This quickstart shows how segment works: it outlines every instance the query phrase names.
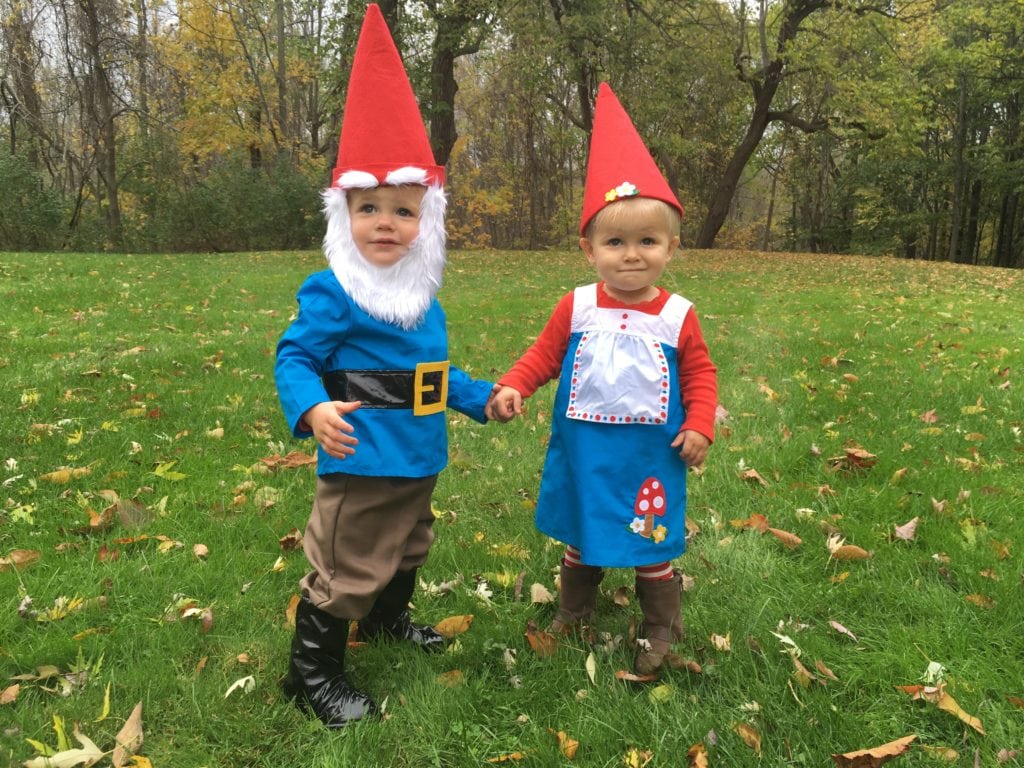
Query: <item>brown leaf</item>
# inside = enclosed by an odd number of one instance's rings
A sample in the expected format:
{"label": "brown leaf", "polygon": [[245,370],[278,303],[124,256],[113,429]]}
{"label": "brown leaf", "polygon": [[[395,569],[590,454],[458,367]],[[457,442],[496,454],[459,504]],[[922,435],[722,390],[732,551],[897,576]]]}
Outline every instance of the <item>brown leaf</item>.
{"label": "brown leaf", "polygon": [[487,759],[487,763],[499,763],[523,760],[527,755],[526,753],[519,751],[511,753]]}
{"label": "brown leaf", "polygon": [[729,522],[733,527],[747,529],[753,529],[763,533],[768,530],[768,520],[764,515],[756,513],[744,520],[733,520]]}
{"label": "brown leaf", "polygon": [[290,598],[286,610],[286,623],[288,627],[294,629],[295,625],[297,607],[301,600],[301,596],[298,594],[293,594]]}
{"label": "brown leaf", "polygon": [[193,547],[193,554],[196,558],[204,560],[209,556],[209,550],[207,546],[201,543],[196,543]]}
{"label": "brown leaf", "polygon": [[643,683],[655,681],[659,677],[655,674],[638,674],[625,670],[617,670],[615,673],[615,678],[625,682],[636,682]]}
{"label": "brown leaf", "polygon": [[839,680],[829,667],[827,667],[821,660],[816,660],[815,667],[820,674],[829,679],[838,682]]}
{"label": "brown leaf", "polygon": [[911,735],[874,748],[839,754],[832,754],[834,762],[841,768],[875,768],[906,752],[912,742],[916,739],[916,735]]}
{"label": "brown leaf", "polygon": [[920,415],[920,420],[925,423],[938,423],[938,418],[935,409],[931,409]]}
{"label": "brown leaf", "polygon": [[1019,708],[1024,709],[1024,697],[1019,697],[1010,695],[1006,697],[1008,702],[1015,706]]}
{"label": "brown leaf", "polygon": [[853,560],[868,559],[872,557],[871,553],[855,545],[842,545],[831,553],[832,559],[839,560]]}
{"label": "brown leaf", "polygon": [[280,468],[291,469],[318,463],[316,454],[309,455],[297,450],[290,452],[284,456],[276,454],[260,459],[263,464],[272,469]]}
{"label": "brown leaf", "polygon": [[474,619],[474,615],[470,614],[468,615],[458,615],[447,617],[433,627],[436,631],[448,638],[454,637],[463,634],[468,630]]}
{"label": "brown leaf", "polygon": [[802,539],[794,534],[780,529],[768,527],[766,531],[774,536],[788,549],[794,549],[798,547],[802,544]]}
{"label": "brown leaf", "polygon": [[763,487],[767,487],[768,483],[755,469],[751,468],[740,473],[740,478],[747,481],[761,485]]}
{"label": "brown leaf", "polygon": [[870,469],[877,463],[877,457],[869,452],[858,446],[853,446],[845,449],[844,455],[828,459],[829,466],[834,470],[839,471],[858,472]]}
{"label": "brown leaf", "polygon": [[20,691],[20,684],[14,684],[0,691],[0,706],[14,703]]}
{"label": "brown leaf", "polygon": [[757,729],[746,723],[738,723],[733,725],[733,730],[740,735],[745,744],[753,750],[760,756],[762,747],[761,744],[761,736]]}
{"label": "brown leaf", "polygon": [[550,633],[538,630],[532,627],[528,627],[526,634],[527,639],[531,647],[536,654],[541,657],[549,657],[557,654],[558,642],[557,637]]}
{"label": "brown leaf", "polygon": [[854,642],[858,642],[857,637],[848,629],[837,621],[829,620],[829,625],[838,632],[851,638]]}
{"label": "brown leaf", "polygon": [[612,595],[612,600],[614,604],[624,608],[629,606],[630,602],[629,595],[631,590],[625,586],[621,586],[616,588]]}
{"label": "brown leaf", "polygon": [[141,714],[142,710],[141,700],[134,708],[127,721],[115,737],[116,745],[112,757],[112,764],[114,768],[121,768],[131,756],[136,754],[142,746],[143,740],[143,735]]}
{"label": "brown leaf", "polygon": [[303,540],[302,534],[297,528],[293,528],[289,533],[279,539],[279,545],[282,550],[286,552],[294,551],[302,546]]}
{"label": "brown leaf", "polygon": [[12,550],[6,557],[0,557],[0,573],[13,568],[19,570],[23,570],[38,561],[41,555],[38,551],[30,550],[17,550]]}

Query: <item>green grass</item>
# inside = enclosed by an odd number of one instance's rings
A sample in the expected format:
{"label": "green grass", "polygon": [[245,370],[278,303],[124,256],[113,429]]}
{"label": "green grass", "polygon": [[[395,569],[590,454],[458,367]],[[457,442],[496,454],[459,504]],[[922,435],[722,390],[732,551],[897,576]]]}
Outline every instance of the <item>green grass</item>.
{"label": "green grass", "polygon": [[[623,766],[632,749],[653,754],[649,766],[685,766],[687,748],[703,741],[713,766],[824,766],[838,754],[917,734],[901,765],[947,765],[921,746],[956,749],[960,765],[996,765],[1000,750],[1024,750],[1024,710],[1009,697],[1024,697],[1024,434],[1024,274],[883,259],[716,251],[683,253],[670,267],[663,283],[694,301],[720,374],[720,402],[730,413],[702,475],[691,479],[689,517],[701,527],[677,565],[694,580],[683,601],[688,634],[677,649],[704,672],[668,671],[656,687],[619,683],[613,673],[632,664],[626,639],[638,608],[615,606],[610,593],[633,579],[628,571],[609,572],[596,618],[595,682],[586,675],[587,646],[580,638],[564,642],[553,659],[536,656],[524,636],[529,621],[545,626],[554,607],[529,603],[529,585],[552,583],[561,548],[536,533],[531,516],[548,430],[553,387],[540,391],[517,423],[482,426],[453,414],[450,463],[435,492],[438,540],[420,577],[437,584],[461,576],[463,585],[447,596],[417,592],[415,616],[426,622],[472,613],[473,624],[447,655],[427,658],[400,647],[362,647],[350,654],[350,676],[386,706],[387,720],[330,733],[300,714],[279,695],[290,639],[285,610],[305,566],[301,552],[284,552],[278,540],[306,522],[314,484],[312,468],[260,470],[262,458],[313,447],[291,439],[279,412],[272,376],[274,346],[289,320],[300,281],[323,263],[317,253],[265,253],[218,256],[0,255],[0,462],[0,558],[25,549],[40,556],[25,569],[0,569],[0,689],[51,664],[61,676],[22,682],[15,702],[0,705],[0,764],[20,765],[37,754],[26,738],[56,746],[55,716],[107,750],[137,701],[143,702],[144,754],[156,766],[477,766],[520,751],[523,766],[566,765],[552,732],[562,731],[580,743],[574,766]],[[563,292],[594,277],[578,253],[453,253],[443,291],[453,361],[481,378],[494,378],[527,346]],[[946,690],[987,732],[982,736],[955,716],[895,688],[919,683],[931,660],[946,667]],[[40,613],[62,598],[85,598],[85,605],[52,622],[25,619],[17,611],[26,594]],[[781,635],[792,639],[809,671],[820,661],[839,679],[801,686]],[[803,540],[796,549],[736,524],[756,514]],[[825,544],[830,530],[874,555],[866,560],[832,560]],[[876,456],[875,466],[855,474],[829,465],[854,445]],[[197,619],[164,620],[182,596],[214,616],[208,632]],[[108,529],[89,531],[90,514],[109,508],[113,491],[123,503]],[[760,759],[734,729],[744,721],[762,736]],[[895,539],[894,527],[919,518],[913,540]],[[231,683],[249,674],[256,687],[224,697]],[[61,467],[83,470],[65,483],[44,478]],[[480,579],[494,592],[489,605],[472,594]],[[444,687],[438,677],[457,669],[462,684]],[[730,636],[731,651],[716,650],[711,635]],[[744,469],[756,469],[766,486],[741,478]],[[854,632],[856,643],[829,626],[832,620]],[[182,544],[163,553],[157,535]],[[206,560],[193,555],[195,543],[209,548]]]}

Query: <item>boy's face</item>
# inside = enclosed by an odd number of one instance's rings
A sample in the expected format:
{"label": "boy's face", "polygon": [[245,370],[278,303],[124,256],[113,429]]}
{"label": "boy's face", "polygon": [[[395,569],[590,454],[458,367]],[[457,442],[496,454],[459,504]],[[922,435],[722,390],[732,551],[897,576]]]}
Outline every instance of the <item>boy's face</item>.
{"label": "boy's face", "polygon": [[[649,207],[632,209],[611,219],[597,219],[588,237],[581,238],[580,245],[605,285],[606,291],[616,299],[629,303],[651,300],[651,288],[659,279],[679,244],[679,237],[670,231],[665,214],[657,208]],[[628,200],[615,205],[631,205]]]}
{"label": "boy's face", "polygon": [[365,260],[376,267],[390,267],[399,262],[408,251],[411,244],[419,234],[420,209],[426,188],[419,185],[385,186],[368,189],[349,189],[346,194],[351,223],[351,231],[354,243]]}

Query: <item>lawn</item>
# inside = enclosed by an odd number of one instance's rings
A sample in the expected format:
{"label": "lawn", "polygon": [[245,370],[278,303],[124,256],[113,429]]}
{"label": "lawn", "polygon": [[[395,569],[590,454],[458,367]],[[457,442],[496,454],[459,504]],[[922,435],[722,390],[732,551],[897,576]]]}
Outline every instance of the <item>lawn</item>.
{"label": "lawn", "polygon": [[[426,657],[407,647],[363,645],[349,652],[350,677],[385,705],[386,719],[330,733],[283,701],[279,689],[291,636],[288,609],[306,565],[297,541],[309,512],[316,470],[303,458],[314,446],[291,438],[278,408],[272,372],[275,345],[294,310],[294,294],[306,274],[322,266],[317,252],[145,256],[54,254],[0,254],[0,483],[0,764],[21,765],[45,752],[104,752],[98,765],[249,767],[563,765],[590,766],[826,766],[833,756],[915,737],[893,765],[1024,765],[1024,400],[1024,273],[877,258],[715,251],[681,253],[662,283],[694,301],[720,375],[721,424],[707,466],[690,480],[688,551],[675,565],[686,574],[683,611],[688,633],[676,650],[689,663],[645,684],[616,677],[631,666],[630,633],[638,616],[629,571],[611,571],[603,583],[593,636],[569,638],[552,650],[530,632],[550,622],[560,546],[535,532],[531,516],[549,428],[553,386],[540,390],[516,423],[482,426],[452,412],[450,461],[435,493],[438,538],[413,601],[419,621],[465,625],[443,655]],[[452,254],[443,290],[453,362],[481,378],[495,379],[532,340],[562,293],[594,278],[583,257],[571,252],[460,252]],[[135,745],[115,753],[119,733]]]}

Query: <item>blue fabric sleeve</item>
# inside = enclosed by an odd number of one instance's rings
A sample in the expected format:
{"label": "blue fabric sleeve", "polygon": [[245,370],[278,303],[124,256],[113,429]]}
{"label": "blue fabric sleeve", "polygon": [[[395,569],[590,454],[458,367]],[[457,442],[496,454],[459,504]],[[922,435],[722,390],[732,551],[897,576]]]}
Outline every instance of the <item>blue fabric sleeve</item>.
{"label": "blue fabric sleeve", "polygon": [[449,370],[449,385],[447,406],[483,424],[487,422],[484,409],[493,389],[493,382],[472,379],[467,373],[453,365]]}

